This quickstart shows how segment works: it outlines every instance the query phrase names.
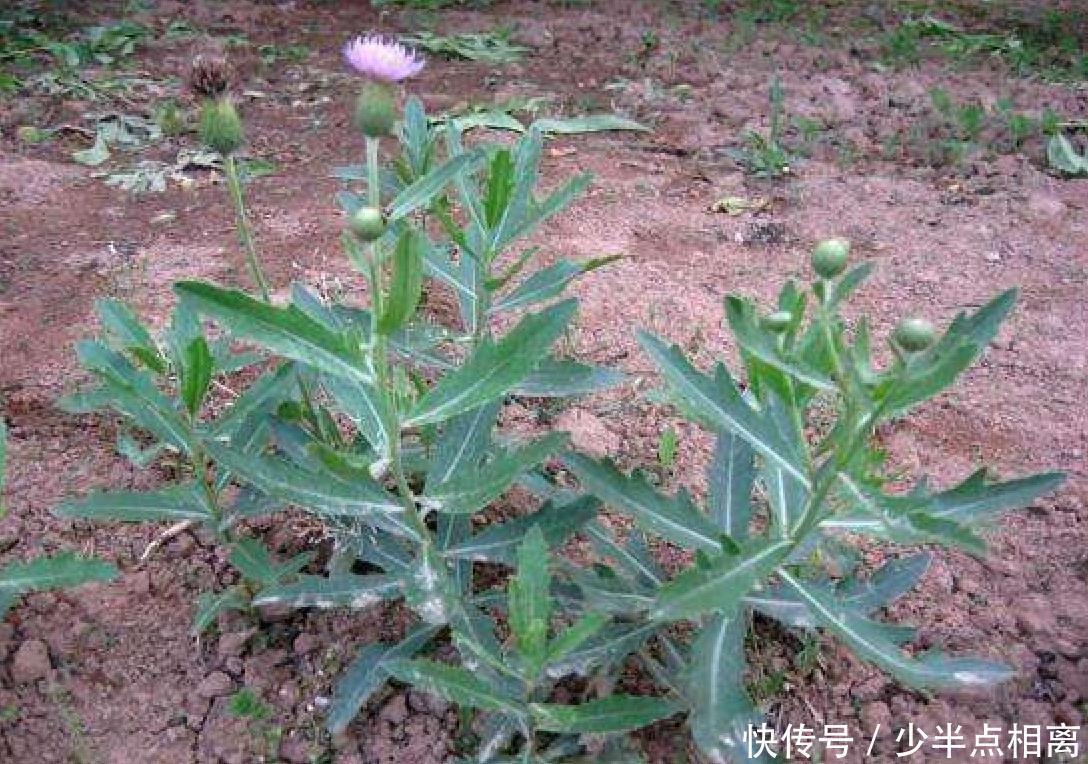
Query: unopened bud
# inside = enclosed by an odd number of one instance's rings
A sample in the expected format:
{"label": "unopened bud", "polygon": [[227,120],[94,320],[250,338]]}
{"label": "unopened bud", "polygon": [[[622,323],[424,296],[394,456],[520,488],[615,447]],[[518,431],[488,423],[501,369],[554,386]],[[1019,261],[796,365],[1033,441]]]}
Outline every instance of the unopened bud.
{"label": "unopened bud", "polygon": [[392,135],[397,117],[396,102],[393,92],[388,85],[377,82],[368,82],[362,89],[357,99],[354,116],[355,125],[365,136],[375,138]]}
{"label": "unopened bud", "polygon": [[837,277],[845,269],[850,249],[849,241],[837,238],[822,241],[816,245],[811,258],[812,265],[817,274],[824,279],[831,279]]}
{"label": "unopened bud", "polygon": [[207,101],[204,106],[201,119],[200,133],[202,141],[211,148],[225,156],[234,153],[244,143],[244,134],[242,124],[238,114],[232,102],[225,97],[214,101]]}
{"label": "unopened bud", "polygon": [[896,328],[893,335],[895,343],[904,350],[908,352],[919,352],[926,349],[935,341],[935,329],[930,322],[922,318],[909,318],[901,321]]}
{"label": "unopened bud", "polygon": [[380,238],[386,230],[386,223],[384,217],[378,208],[365,206],[358,209],[351,217],[350,226],[353,233],[363,242],[373,242]]}
{"label": "unopened bud", "polygon": [[763,325],[769,330],[776,333],[780,333],[788,329],[792,323],[793,317],[791,313],[787,311],[776,311],[763,318]]}

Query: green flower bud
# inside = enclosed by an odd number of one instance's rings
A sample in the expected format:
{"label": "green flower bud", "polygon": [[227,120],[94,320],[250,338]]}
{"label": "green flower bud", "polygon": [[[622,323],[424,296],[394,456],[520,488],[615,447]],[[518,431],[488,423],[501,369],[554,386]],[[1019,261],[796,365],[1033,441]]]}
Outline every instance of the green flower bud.
{"label": "green flower bud", "polygon": [[893,338],[896,344],[907,352],[918,352],[926,349],[935,341],[935,327],[928,321],[922,318],[909,318],[901,321],[894,331]]}
{"label": "green flower bud", "polygon": [[792,314],[788,311],[776,311],[763,318],[763,325],[769,330],[776,333],[780,333],[786,330],[792,324],[793,318]]}
{"label": "green flower bud", "polygon": [[362,242],[374,242],[382,236],[386,228],[386,222],[380,210],[374,207],[365,206],[358,209],[351,218],[350,225],[352,231]]}
{"label": "green flower bud", "polygon": [[826,279],[836,278],[845,269],[850,249],[849,240],[835,238],[823,241],[817,244],[812,254],[811,260],[813,268],[820,277]]}
{"label": "green flower bud", "polygon": [[208,146],[224,156],[234,153],[244,143],[244,134],[242,124],[238,114],[232,102],[226,98],[221,98],[215,101],[207,101],[204,106],[201,119],[200,132],[202,141]]}
{"label": "green flower bud", "polygon": [[391,88],[384,84],[375,82],[365,84],[357,99],[354,116],[354,124],[367,137],[377,138],[392,135],[397,117],[396,101]]}

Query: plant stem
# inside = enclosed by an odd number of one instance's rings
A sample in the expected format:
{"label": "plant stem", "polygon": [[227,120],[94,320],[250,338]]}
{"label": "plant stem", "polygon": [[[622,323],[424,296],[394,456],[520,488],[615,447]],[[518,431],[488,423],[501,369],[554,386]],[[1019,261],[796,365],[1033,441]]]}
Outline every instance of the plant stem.
{"label": "plant stem", "polygon": [[270,293],[268,285],[257,259],[255,246],[247,216],[241,182],[234,154],[227,154],[224,158],[224,167],[231,199],[235,209],[238,234],[252,278],[259,290],[265,302],[270,302]]}

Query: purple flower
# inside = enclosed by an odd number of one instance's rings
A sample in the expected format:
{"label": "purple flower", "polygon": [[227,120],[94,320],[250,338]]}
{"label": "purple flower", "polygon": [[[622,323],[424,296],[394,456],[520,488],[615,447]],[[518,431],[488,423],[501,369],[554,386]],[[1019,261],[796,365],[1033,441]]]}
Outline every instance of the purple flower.
{"label": "purple flower", "polygon": [[344,48],[344,55],[347,63],[359,73],[371,79],[389,83],[398,82],[418,74],[425,67],[425,61],[403,45],[379,36],[365,36],[349,41]]}

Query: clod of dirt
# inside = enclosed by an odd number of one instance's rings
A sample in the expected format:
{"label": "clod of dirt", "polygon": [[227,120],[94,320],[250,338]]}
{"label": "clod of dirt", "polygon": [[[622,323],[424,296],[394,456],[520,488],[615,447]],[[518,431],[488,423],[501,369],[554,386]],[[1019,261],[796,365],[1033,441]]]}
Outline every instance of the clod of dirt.
{"label": "clod of dirt", "polygon": [[52,668],[47,645],[41,640],[32,639],[23,642],[18,649],[12,661],[11,670],[12,681],[16,684],[28,684],[47,677]]}
{"label": "clod of dirt", "polygon": [[205,677],[198,686],[196,690],[198,696],[202,698],[210,699],[223,696],[229,693],[233,688],[233,680],[226,674],[219,671],[215,671]]}
{"label": "clod of dirt", "polygon": [[555,429],[570,432],[572,444],[576,449],[595,457],[614,456],[618,453],[620,446],[619,436],[610,430],[602,420],[590,412],[579,409],[572,409],[561,414],[555,421]]}
{"label": "clod of dirt", "polygon": [[307,742],[296,737],[288,736],[281,741],[279,748],[279,757],[290,764],[309,764],[312,760],[310,748]]}
{"label": "clod of dirt", "polygon": [[221,661],[231,657],[237,657],[242,654],[248,641],[255,632],[255,629],[248,629],[242,631],[225,633],[220,636],[217,646],[217,656]]}

